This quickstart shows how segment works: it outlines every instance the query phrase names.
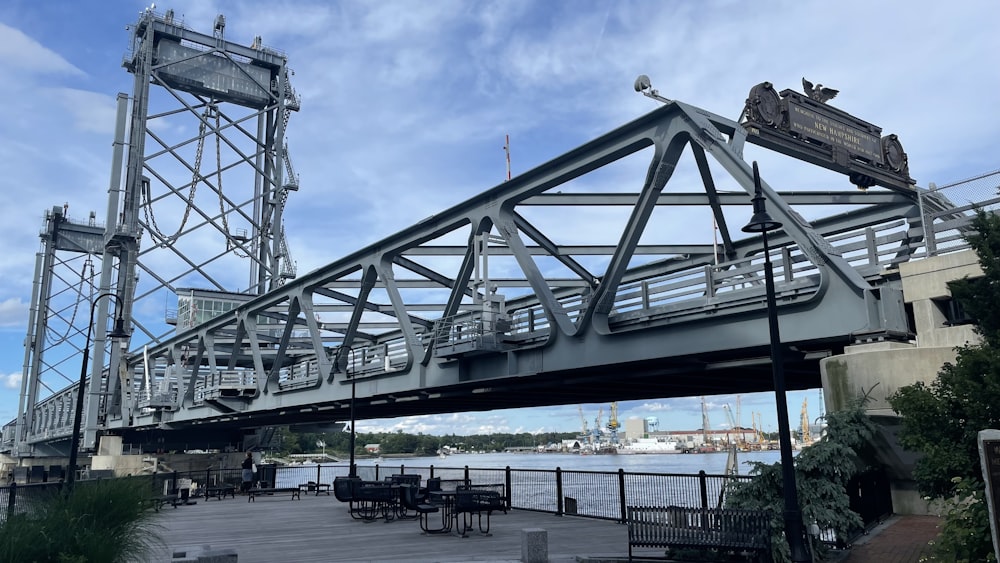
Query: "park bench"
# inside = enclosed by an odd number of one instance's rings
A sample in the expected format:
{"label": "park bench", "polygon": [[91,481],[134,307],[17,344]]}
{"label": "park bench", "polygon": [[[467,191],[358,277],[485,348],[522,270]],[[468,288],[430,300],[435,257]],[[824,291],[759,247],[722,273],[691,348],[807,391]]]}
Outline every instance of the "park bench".
{"label": "park bench", "polygon": [[178,494],[168,494],[164,495],[154,496],[148,499],[151,507],[158,513],[161,508],[169,504],[175,508],[180,503]]}
{"label": "park bench", "polygon": [[236,489],[235,485],[229,484],[223,484],[221,485],[209,486],[205,488],[205,496],[206,500],[210,499],[214,497],[220,500],[224,499],[226,496],[230,496],[235,499],[236,494]]}
{"label": "park bench", "polygon": [[272,495],[280,493],[291,493],[291,499],[300,500],[301,498],[301,488],[297,487],[283,487],[261,488],[252,488],[247,491],[248,497],[248,502],[255,502],[255,496],[266,495]]}
{"label": "park bench", "polygon": [[628,533],[629,561],[638,556],[633,554],[633,548],[701,549],[732,552],[754,556],[756,560],[763,563],[771,561],[770,538],[770,517],[767,512],[759,510],[716,508],[697,508],[670,506],[628,506],[626,510]]}
{"label": "park bench", "polygon": [[327,483],[318,483],[310,480],[309,482],[300,484],[298,486],[301,492],[311,493],[315,493],[315,496],[319,496],[322,492],[329,496],[330,494],[331,484]]}

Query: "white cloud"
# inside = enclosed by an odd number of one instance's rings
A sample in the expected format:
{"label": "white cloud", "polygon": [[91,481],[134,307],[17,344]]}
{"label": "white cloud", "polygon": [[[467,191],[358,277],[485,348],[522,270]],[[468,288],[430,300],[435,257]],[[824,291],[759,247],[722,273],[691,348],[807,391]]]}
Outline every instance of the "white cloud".
{"label": "white cloud", "polygon": [[50,74],[83,75],[83,71],[71,64],[59,54],[44,46],[18,29],[0,22],[0,76],[10,73],[25,74]]}
{"label": "white cloud", "polygon": [[27,323],[28,304],[17,297],[11,297],[0,302],[0,327],[25,327]]}
{"label": "white cloud", "polygon": [[[110,140],[114,132],[116,109],[116,105],[114,96],[83,90],[68,88],[56,88],[50,90],[50,93],[72,118],[78,129],[82,131],[107,135]],[[112,143],[109,139],[108,146]],[[108,150],[107,155],[112,151]]]}
{"label": "white cloud", "polygon": [[3,388],[19,390],[21,386],[22,374],[20,373],[11,373],[7,374],[0,374],[0,382]]}

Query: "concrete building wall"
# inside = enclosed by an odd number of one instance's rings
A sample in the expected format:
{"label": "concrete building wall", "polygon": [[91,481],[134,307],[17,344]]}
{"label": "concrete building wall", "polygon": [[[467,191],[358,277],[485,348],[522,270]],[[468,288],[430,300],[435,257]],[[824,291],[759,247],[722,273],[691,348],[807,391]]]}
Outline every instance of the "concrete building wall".
{"label": "concrete building wall", "polygon": [[632,417],[624,420],[624,441],[627,443],[637,439],[645,437],[646,431],[644,418]]}
{"label": "concrete building wall", "polygon": [[903,288],[904,301],[912,306],[915,338],[907,342],[879,342],[861,343],[847,347],[844,354],[832,356],[821,361],[820,366],[827,412],[842,410],[853,398],[869,395],[868,413],[879,423],[880,433],[876,441],[893,481],[893,496],[894,512],[902,514],[925,514],[933,511],[919,495],[912,479],[912,469],[917,456],[900,448],[896,436],[899,430],[899,418],[889,405],[888,398],[901,388],[919,381],[933,382],[942,364],[956,360],[955,347],[979,340],[970,325],[948,326],[943,306],[951,297],[946,283],[965,277],[980,277],[982,273],[976,254],[971,250],[900,264],[898,272]]}

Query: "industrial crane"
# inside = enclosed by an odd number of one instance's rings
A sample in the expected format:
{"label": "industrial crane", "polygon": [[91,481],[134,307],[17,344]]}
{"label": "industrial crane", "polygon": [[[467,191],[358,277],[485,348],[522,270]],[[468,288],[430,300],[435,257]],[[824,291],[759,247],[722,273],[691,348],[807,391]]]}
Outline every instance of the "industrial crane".
{"label": "industrial crane", "polygon": [[711,442],[709,436],[709,430],[710,426],[707,408],[704,396],[702,396],[701,401],[703,424],[703,446],[707,447],[711,445]]}
{"label": "industrial crane", "polygon": [[[742,431],[738,427],[731,408],[729,404],[724,404],[723,408],[726,413],[729,424],[731,430],[729,440],[731,445],[742,447],[743,443]],[[731,436],[735,433],[735,437]]]}
{"label": "industrial crane", "polygon": [[581,439],[585,439],[592,442],[592,436],[589,434],[587,421],[583,412],[582,405],[578,405],[578,409],[581,422],[581,428],[582,430],[581,435]]}
{"label": "industrial crane", "polygon": [[593,434],[594,442],[599,444],[600,443],[602,427],[603,407],[600,407],[597,415],[594,422]]}
{"label": "industrial crane", "polygon": [[617,402],[612,402],[610,406],[610,413],[607,427],[610,432],[610,440],[612,444],[618,444],[619,441],[618,436],[618,432],[620,425],[618,418],[618,409]]}
{"label": "industrial crane", "polygon": [[808,398],[806,397],[803,401],[801,412],[801,437],[803,445],[807,445],[812,442],[809,430],[809,419],[807,407]]}

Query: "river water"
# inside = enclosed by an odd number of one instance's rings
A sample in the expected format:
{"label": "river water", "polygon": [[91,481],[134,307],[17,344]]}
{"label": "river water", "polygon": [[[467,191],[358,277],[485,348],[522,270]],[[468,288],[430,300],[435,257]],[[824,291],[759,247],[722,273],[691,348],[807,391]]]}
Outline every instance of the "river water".
{"label": "river water", "polygon": [[[724,453],[687,454],[589,455],[542,453],[485,453],[481,454],[453,454],[445,458],[433,457],[394,457],[377,460],[357,457],[356,462],[360,469],[379,465],[381,474],[398,473],[398,467],[426,468],[432,465],[437,468],[461,468],[467,466],[474,469],[501,469],[508,466],[514,469],[572,470],[587,471],[616,471],[620,469],[630,473],[657,473],[696,474],[702,470],[711,475],[725,474],[728,454]],[[749,474],[750,468],[746,462],[755,461],[770,464],[778,462],[780,458],[779,450],[738,453],[738,473],[744,475]],[[348,472],[349,464],[346,460],[336,463],[323,462],[324,482],[326,473],[345,476]],[[300,467],[303,475],[315,475],[316,465],[305,465]],[[290,468],[286,466],[281,473],[287,473]]]}

